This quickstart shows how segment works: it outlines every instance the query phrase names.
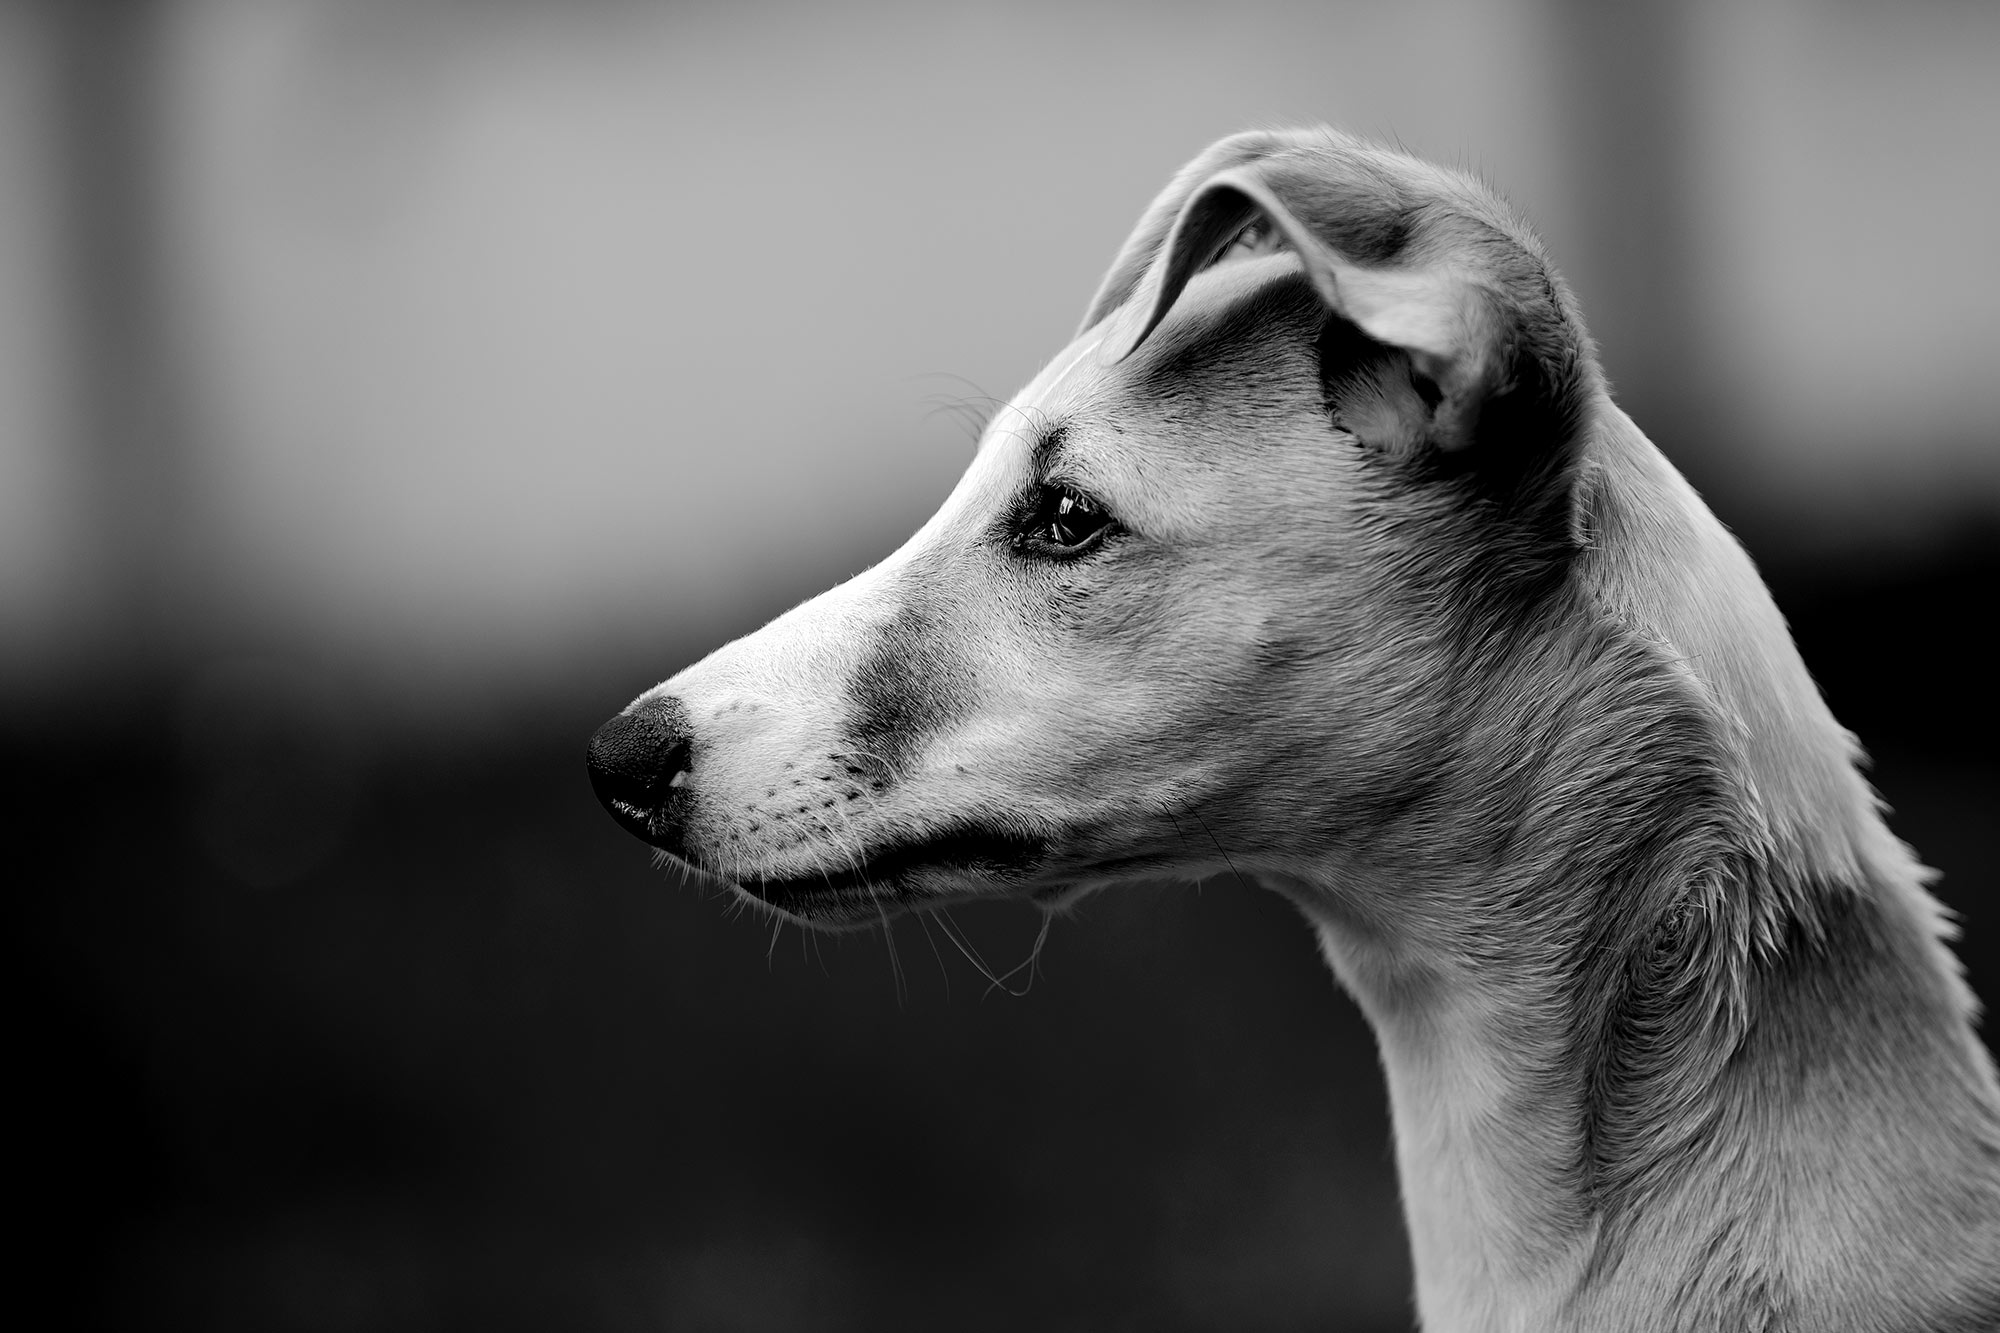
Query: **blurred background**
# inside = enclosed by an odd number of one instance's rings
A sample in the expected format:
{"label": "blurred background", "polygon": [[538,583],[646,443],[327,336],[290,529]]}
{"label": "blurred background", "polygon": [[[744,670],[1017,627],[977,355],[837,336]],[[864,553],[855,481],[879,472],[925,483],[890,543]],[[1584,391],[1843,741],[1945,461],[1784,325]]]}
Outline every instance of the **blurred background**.
{"label": "blurred background", "polygon": [[[621,0],[0,0],[0,738],[23,956],[25,1273],[72,1326],[229,1329],[1407,1329],[1407,1269],[1371,1040],[1281,903],[1233,883],[1102,896],[1054,929],[1026,997],[997,994],[935,929],[807,942],[674,887],[593,803],[581,762],[588,733],[644,687],[892,549],[942,499],[971,452],[963,404],[1010,393],[1063,344],[1123,235],[1170,172],[1213,138],[1246,126],[1328,121],[1485,174],[1534,220],[1579,292],[1623,401],[1752,548],[1839,715],[1868,742],[1897,827],[1941,872],[1974,985],[2000,999],[2000,773],[1987,630],[2000,563],[1999,7],[1977,0],[1356,0],[1352,3],[649,3]],[[1002,904],[955,914],[996,971],[1028,956],[1038,918]]]}

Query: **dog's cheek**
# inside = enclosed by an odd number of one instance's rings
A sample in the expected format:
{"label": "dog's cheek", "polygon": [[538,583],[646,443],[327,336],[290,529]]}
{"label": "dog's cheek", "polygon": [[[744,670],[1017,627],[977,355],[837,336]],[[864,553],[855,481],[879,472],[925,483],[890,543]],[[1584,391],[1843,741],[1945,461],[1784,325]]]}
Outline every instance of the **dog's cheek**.
{"label": "dog's cheek", "polygon": [[[1085,640],[1092,677],[1107,683],[1116,708],[1103,720],[1121,734],[1115,745],[1125,755],[1158,756],[1168,778],[1197,769],[1212,774],[1296,731],[1300,723],[1288,701],[1311,696],[1330,672],[1329,610],[1335,599],[1318,586],[1323,579],[1277,552],[1234,544],[1181,559],[1154,577],[1136,577],[1098,597],[1100,622]],[[1250,576],[1248,570],[1282,570],[1284,577]]]}
{"label": "dog's cheek", "polygon": [[1176,595],[1190,573],[1171,557],[1156,553],[1125,558],[1059,580],[1044,606],[1028,608],[1012,631],[1021,650],[1005,682],[1033,742],[1019,762],[1038,768],[1040,780],[1084,796],[1120,786],[1120,799],[1142,800],[1161,787],[1178,787],[1213,748],[1212,717],[1240,653],[1233,635],[1215,624],[1230,617],[1228,593],[1192,606]]}

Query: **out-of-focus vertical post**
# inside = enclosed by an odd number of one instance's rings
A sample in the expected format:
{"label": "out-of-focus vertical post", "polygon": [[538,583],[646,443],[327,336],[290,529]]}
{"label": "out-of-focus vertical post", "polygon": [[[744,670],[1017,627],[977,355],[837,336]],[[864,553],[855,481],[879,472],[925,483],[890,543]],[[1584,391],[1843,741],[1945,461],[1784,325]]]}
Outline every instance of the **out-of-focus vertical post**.
{"label": "out-of-focus vertical post", "polygon": [[1553,36],[1559,44],[1566,88],[1562,126],[1575,167],[1584,250],[1565,258],[1617,394],[1650,433],[1701,483],[1707,457],[1713,456],[1712,422],[1704,420],[1704,368],[1700,345],[1696,173],[1692,159],[1693,15],[1684,0],[1550,0]]}
{"label": "out-of-focus vertical post", "polygon": [[82,620],[91,677],[113,679],[159,655],[179,470],[161,307],[158,123],[161,28],[170,0],[39,0],[52,37],[60,215],[66,263],[62,283],[70,306],[73,445],[86,478],[87,567],[72,583],[96,604]]}

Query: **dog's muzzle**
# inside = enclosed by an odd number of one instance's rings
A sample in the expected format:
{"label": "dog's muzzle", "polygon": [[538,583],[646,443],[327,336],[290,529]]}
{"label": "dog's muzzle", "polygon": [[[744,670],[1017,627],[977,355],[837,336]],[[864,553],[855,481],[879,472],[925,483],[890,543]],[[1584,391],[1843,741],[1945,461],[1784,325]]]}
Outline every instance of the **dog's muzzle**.
{"label": "dog's muzzle", "polygon": [[684,706],[674,697],[642,699],[601,727],[589,742],[587,761],[591,783],[598,798],[624,828],[656,847],[679,855],[683,821],[675,816],[682,784],[691,767],[691,729]]}

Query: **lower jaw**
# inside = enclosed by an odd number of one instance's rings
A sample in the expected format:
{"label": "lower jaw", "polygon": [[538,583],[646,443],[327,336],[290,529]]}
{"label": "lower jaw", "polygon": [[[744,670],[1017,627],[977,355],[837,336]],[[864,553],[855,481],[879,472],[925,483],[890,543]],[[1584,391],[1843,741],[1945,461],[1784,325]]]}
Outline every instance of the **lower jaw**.
{"label": "lower jaw", "polygon": [[1015,888],[1047,850],[1039,841],[987,834],[953,834],[913,848],[895,850],[873,858],[860,868],[777,879],[740,879],[734,882],[742,892],[799,920],[829,926],[874,922],[934,898],[1000,894]]}
{"label": "lower jaw", "polygon": [[855,886],[830,887],[823,881],[800,879],[779,881],[746,881],[734,885],[741,893],[791,919],[820,928],[836,929],[878,924],[902,913],[921,899],[891,880]]}

